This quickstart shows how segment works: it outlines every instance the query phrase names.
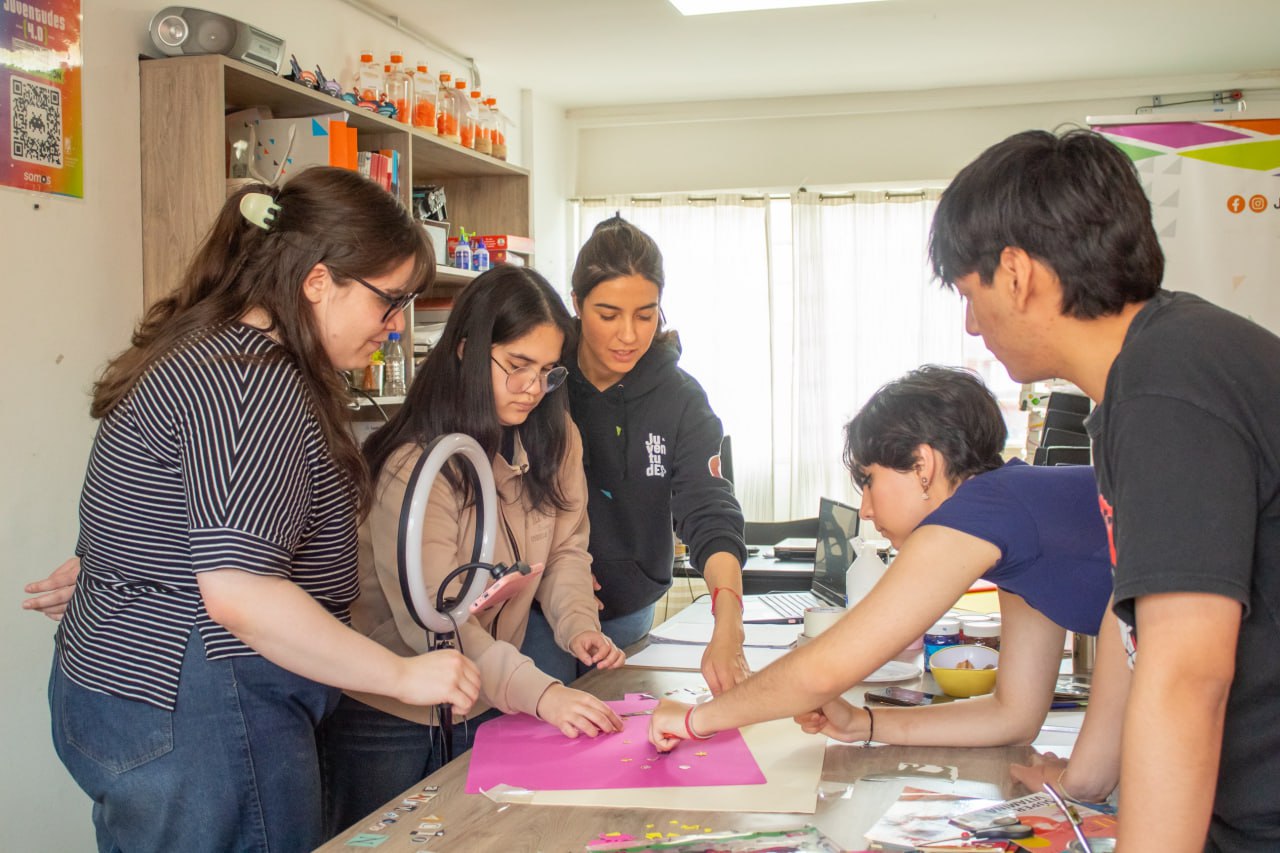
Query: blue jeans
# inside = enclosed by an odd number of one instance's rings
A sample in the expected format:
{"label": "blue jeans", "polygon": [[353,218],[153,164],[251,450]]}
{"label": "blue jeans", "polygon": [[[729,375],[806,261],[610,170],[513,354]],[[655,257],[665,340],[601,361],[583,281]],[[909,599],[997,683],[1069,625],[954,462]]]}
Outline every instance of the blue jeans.
{"label": "blue jeans", "polygon": [[[324,721],[317,734],[323,783],[324,824],[327,837],[332,837],[358,822],[398,795],[406,792],[444,764],[440,727],[423,725],[384,712],[344,695],[334,713]],[[455,723],[452,732],[453,756],[457,757],[471,748],[478,724],[500,715],[499,711],[492,709],[469,721]]]}
{"label": "blue jeans", "polygon": [[55,661],[48,688],[55,750],[77,783],[93,800],[93,816],[99,851],[306,851],[322,843],[320,775],[314,728],[337,701],[340,692],[293,674],[258,656],[207,661],[199,633],[193,629],[186,646],[176,707],[172,712],[154,706],[93,691],[71,682]]}
{"label": "blue jeans", "polygon": [[[540,670],[560,680],[568,685],[589,670],[574,657],[555,644],[554,634],[544,614],[536,608],[531,611],[521,652],[532,659]],[[646,637],[652,627],[656,606],[655,602],[636,612],[601,622],[601,630],[620,648],[625,648]]]}

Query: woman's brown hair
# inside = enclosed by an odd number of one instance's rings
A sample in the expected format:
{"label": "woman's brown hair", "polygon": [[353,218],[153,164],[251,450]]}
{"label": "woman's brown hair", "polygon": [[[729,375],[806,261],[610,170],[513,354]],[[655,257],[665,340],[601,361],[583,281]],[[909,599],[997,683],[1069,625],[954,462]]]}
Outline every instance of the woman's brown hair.
{"label": "woman's brown hair", "polygon": [[[583,306],[588,295],[599,284],[622,277],[639,276],[651,282],[657,287],[660,299],[665,286],[665,279],[662,253],[653,238],[632,223],[616,215],[600,222],[579,251],[571,277],[571,288],[579,309]],[[679,341],[675,331],[665,329],[665,320],[660,313],[660,322],[653,343],[670,344]]]}
{"label": "woman's brown hair", "polygon": [[[278,189],[258,184],[247,186],[228,199],[174,292],[150,306],[133,334],[130,347],[108,365],[94,387],[91,416],[103,419],[121,402],[150,367],[186,337],[236,321],[252,308],[266,312],[272,331],[296,365],[311,396],[318,421],[336,463],[350,477],[361,513],[367,508],[371,491],[367,468],[347,426],[345,383],[324,349],[311,307],[302,294],[303,281],[316,264],[326,264],[338,282],[345,281],[337,270],[367,278],[382,276],[411,257],[415,264],[409,287],[420,291],[434,278],[435,261],[425,232],[390,193],[352,171],[328,167],[314,167],[302,171]],[[248,222],[240,212],[241,197],[252,192],[271,194],[280,208],[268,231]]]}

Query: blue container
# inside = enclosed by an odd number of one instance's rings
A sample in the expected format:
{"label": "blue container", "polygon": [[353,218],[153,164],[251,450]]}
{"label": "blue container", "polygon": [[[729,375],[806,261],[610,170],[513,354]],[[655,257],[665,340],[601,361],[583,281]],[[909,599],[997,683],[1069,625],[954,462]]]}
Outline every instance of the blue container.
{"label": "blue container", "polygon": [[927,672],[930,668],[930,659],[935,652],[944,647],[961,644],[961,627],[958,619],[945,617],[936,622],[924,635],[924,667]]}

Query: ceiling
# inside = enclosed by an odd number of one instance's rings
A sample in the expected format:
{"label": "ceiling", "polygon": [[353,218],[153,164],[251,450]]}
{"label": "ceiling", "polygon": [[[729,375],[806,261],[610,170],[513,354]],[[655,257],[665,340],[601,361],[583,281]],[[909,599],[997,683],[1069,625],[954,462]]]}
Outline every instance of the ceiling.
{"label": "ceiling", "polygon": [[900,0],[800,9],[685,17],[663,0],[371,0],[364,4],[399,18],[403,25],[464,56],[474,57],[481,73],[524,88],[568,109],[689,101],[900,91],[1154,77],[1222,75],[1225,82],[1242,72],[1276,72],[1280,67],[1280,0]]}

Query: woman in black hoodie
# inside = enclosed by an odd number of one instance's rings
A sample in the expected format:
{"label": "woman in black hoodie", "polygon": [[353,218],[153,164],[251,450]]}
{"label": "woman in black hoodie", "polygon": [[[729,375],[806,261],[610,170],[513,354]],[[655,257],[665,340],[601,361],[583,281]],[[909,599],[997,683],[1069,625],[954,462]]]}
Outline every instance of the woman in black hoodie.
{"label": "woman in black hoodie", "polygon": [[[702,660],[702,671],[712,692],[719,694],[748,675],[743,651],[741,566],[746,557],[743,515],[728,482],[718,475],[722,427],[699,384],[676,365],[681,350],[674,332],[663,331],[660,301],[664,280],[661,253],[652,238],[617,215],[599,224],[579,253],[572,277],[574,307],[579,319],[577,340],[565,346],[571,414],[582,434],[589,495],[590,545],[603,631],[622,648],[648,635],[656,603],[672,584],[673,530],[688,545],[693,566],[702,573],[711,595],[715,626]],[[555,646],[540,614],[533,613],[523,650],[543,670],[570,682],[577,675],[575,659]]]}

